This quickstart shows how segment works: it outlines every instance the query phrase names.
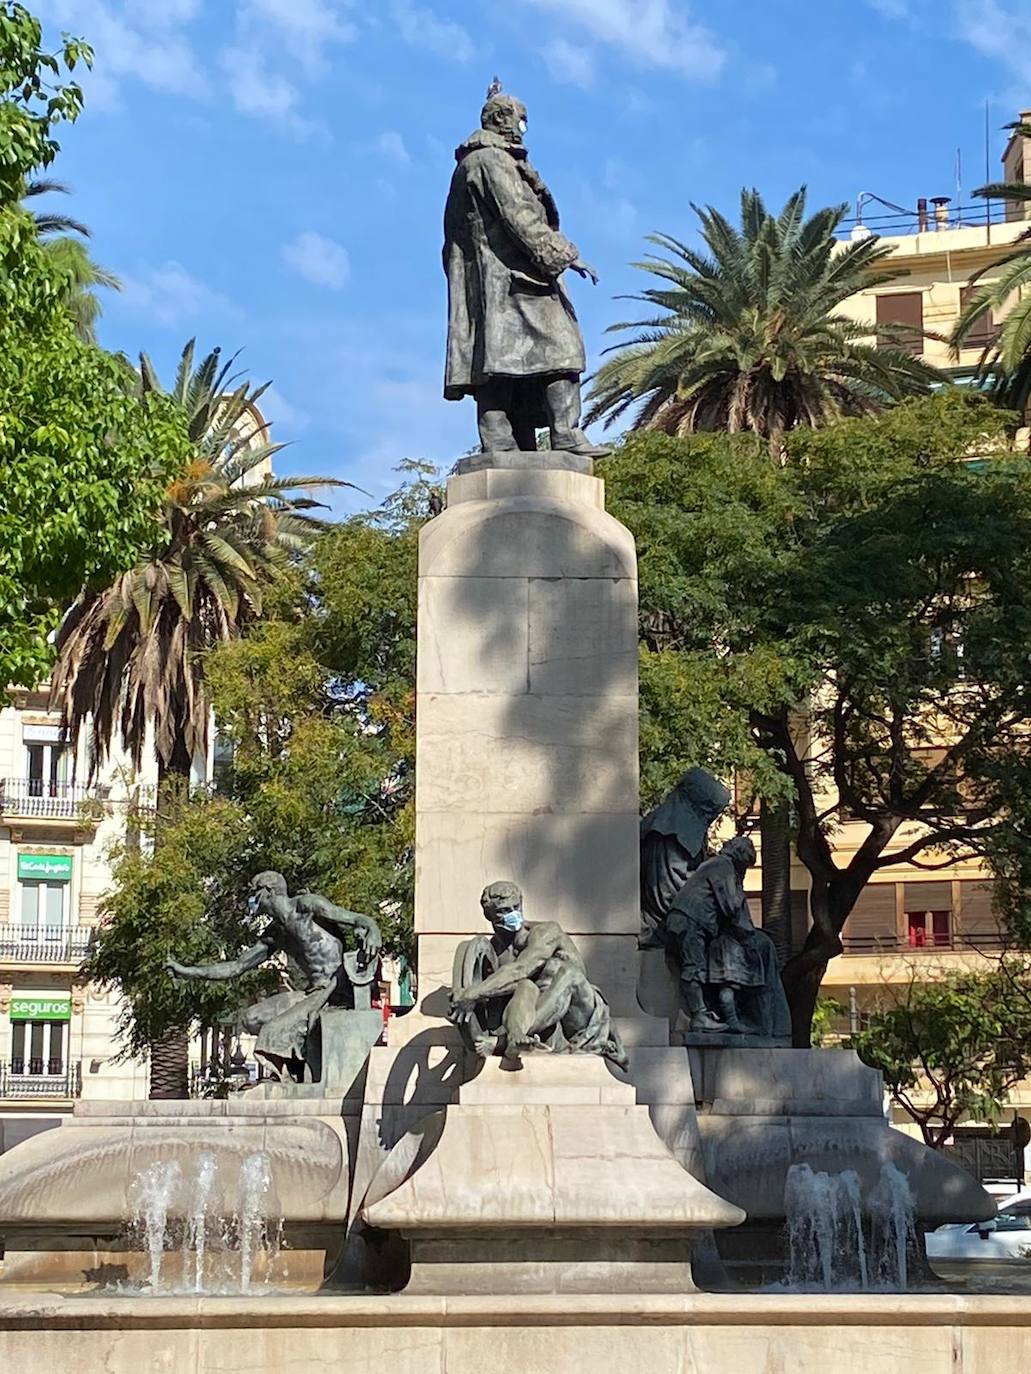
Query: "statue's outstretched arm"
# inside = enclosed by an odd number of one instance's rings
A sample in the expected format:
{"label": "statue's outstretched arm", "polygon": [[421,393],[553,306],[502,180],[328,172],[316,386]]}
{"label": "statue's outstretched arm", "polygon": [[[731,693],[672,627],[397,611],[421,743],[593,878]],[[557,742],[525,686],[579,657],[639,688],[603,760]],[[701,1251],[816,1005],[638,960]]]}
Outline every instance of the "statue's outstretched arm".
{"label": "statue's outstretched arm", "polygon": [[276,948],[270,941],[261,940],[233,960],[220,961],[198,966],[186,966],[171,958],[166,961],[166,970],[177,978],[211,981],[227,981],[257,968],[269,958]]}

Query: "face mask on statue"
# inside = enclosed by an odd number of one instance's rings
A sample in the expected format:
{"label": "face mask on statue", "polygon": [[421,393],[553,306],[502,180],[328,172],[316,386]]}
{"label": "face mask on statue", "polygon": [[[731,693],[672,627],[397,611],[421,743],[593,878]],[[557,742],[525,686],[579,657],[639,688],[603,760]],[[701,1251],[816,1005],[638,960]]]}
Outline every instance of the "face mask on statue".
{"label": "face mask on statue", "polygon": [[251,915],[256,915],[258,912],[260,897],[256,894],[252,894],[247,901],[247,906],[248,910]]}
{"label": "face mask on statue", "polygon": [[499,923],[501,928],[506,931],[512,933],[518,932],[522,927],[524,923],[523,913],[517,909],[508,912],[503,915]]}

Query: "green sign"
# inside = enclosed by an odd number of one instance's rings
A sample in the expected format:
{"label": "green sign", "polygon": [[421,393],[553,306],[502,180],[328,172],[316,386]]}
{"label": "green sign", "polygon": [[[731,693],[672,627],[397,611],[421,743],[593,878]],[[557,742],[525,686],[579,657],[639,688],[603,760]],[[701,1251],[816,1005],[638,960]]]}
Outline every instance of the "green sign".
{"label": "green sign", "polygon": [[10,1003],[10,1021],[71,1021],[71,1004],[70,995],[60,996],[39,995],[41,996],[13,996]]}
{"label": "green sign", "polygon": [[27,854],[19,853],[17,864],[17,876],[20,881],[43,881],[56,882],[70,881],[72,876],[72,855]]}

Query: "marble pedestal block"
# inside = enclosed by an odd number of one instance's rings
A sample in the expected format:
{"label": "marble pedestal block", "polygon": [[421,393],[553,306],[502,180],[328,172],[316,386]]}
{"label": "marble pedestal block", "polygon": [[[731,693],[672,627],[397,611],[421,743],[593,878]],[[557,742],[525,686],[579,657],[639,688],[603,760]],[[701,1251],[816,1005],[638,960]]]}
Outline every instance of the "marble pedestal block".
{"label": "marble pedestal block", "polygon": [[509,878],[523,888],[527,920],[556,919],[581,947],[593,977],[621,1015],[634,1011],[632,973],[638,917],[637,616],[635,549],[630,533],[603,510],[603,482],[580,470],[489,467],[450,478],[447,509],[422,529],[419,570],[416,838],[416,923],[423,996],[447,984],[456,943],[485,929],[478,898],[487,882]]}
{"label": "marble pedestal block", "polygon": [[633,1085],[618,1079],[594,1056],[529,1056],[521,1063],[487,1059],[478,1075],[457,1088],[457,1102],[429,1116],[399,1141],[371,1181],[363,1208],[363,1223],[381,1232],[399,1232],[408,1243],[410,1265],[406,1293],[517,1293],[692,1292],[691,1249],[700,1232],[738,1225],[745,1214],[710,1191],[681,1167],[654,1131],[647,1106],[638,1105]]}

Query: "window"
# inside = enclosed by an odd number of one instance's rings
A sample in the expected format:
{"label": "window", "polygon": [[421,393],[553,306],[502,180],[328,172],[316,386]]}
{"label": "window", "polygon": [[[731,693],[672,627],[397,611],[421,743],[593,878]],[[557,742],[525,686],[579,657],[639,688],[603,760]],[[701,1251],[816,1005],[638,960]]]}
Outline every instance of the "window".
{"label": "window", "polygon": [[[983,348],[993,343],[998,335],[1000,329],[990,309],[974,322],[964,341],[964,347],[975,348]],[[965,310],[967,306],[982,288],[978,286],[963,286],[960,291],[960,302],[961,310]]]}
{"label": "window", "polygon": [[17,1021],[12,1023],[11,1073],[16,1076],[33,1075],[62,1075],[65,1071],[65,1021]]}
{"label": "window", "polygon": [[24,736],[26,761],[25,774],[29,784],[29,795],[39,797],[52,797],[64,795],[69,773],[69,751],[59,727],[25,727]]}
{"label": "window", "polygon": [[1000,1211],[997,1217],[995,1229],[999,1232],[1027,1231],[1031,1230],[1031,1215],[1025,1212],[1011,1211]]}
{"label": "window", "polygon": [[64,925],[65,907],[65,894],[69,885],[63,882],[23,881],[20,885],[20,926],[23,939],[44,939],[62,931]]}
{"label": "window", "polygon": [[877,326],[897,326],[877,339],[879,347],[900,349],[914,356],[920,356],[923,351],[923,297],[920,291],[887,294],[876,296]]}
{"label": "window", "polygon": [[951,913],[948,909],[935,911],[906,911],[908,939],[909,948],[949,947],[951,943]]}
{"label": "window", "polygon": [[950,947],[952,942],[952,885],[950,880],[927,880],[905,883],[903,889],[903,902],[908,946],[913,949]]}

